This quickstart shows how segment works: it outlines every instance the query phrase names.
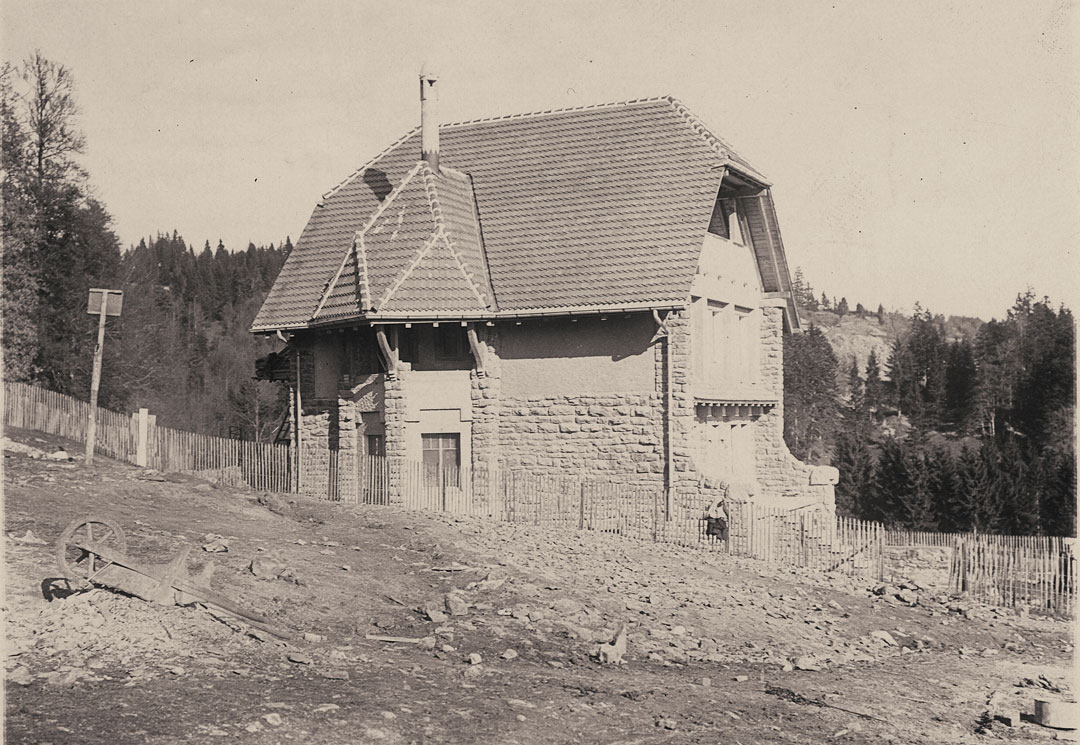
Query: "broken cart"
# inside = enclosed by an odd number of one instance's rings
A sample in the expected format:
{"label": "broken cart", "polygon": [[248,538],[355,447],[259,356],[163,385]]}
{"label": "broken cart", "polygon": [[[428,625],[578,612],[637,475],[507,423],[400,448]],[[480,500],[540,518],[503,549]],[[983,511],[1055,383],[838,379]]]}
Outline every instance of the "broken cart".
{"label": "broken cart", "polygon": [[282,639],[290,638],[289,634],[270,625],[267,619],[244,609],[188,576],[187,563],[190,547],[184,547],[168,565],[147,565],[128,557],[124,532],[115,521],[99,517],[85,517],[74,520],[62,533],[57,545],[57,560],[61,573],[76,589],[86,589],[96,584],[126,593],[149,601],[167,605],[200,603],[214,611],[223,613],[241,620],[254,628]]}

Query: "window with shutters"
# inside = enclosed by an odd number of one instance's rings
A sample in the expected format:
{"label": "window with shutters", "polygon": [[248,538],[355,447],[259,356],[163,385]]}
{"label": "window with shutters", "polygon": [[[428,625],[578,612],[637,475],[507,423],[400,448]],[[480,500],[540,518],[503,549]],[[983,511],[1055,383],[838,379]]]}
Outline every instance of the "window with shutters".
{"label": "window with shutters", "polygon": [[694,326],[692,332],[696,340],[693,364],[695,377],[709,387],[733,389],[751,387],[759,380],[759,353],[760,310],[748,308],[725,302],[695,298]]}

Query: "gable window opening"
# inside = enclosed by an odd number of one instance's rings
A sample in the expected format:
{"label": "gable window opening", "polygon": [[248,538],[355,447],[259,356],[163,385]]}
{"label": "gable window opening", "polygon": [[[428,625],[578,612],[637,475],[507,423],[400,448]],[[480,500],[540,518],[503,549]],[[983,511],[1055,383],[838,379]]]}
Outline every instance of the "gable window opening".
{"label": "gable window opening", "polygon": [[422,435],[423,463],[425,485],[429,487],[451,486],[457,488],[460,484],[460,433],[431,433]]}
{"label": "gable window opening", "polygon": [[744,244],[743,231],[740,222],[740,216],[736,200],[732,198],[719,197],[715,202],[709,225],[708,232],[740,245]]}

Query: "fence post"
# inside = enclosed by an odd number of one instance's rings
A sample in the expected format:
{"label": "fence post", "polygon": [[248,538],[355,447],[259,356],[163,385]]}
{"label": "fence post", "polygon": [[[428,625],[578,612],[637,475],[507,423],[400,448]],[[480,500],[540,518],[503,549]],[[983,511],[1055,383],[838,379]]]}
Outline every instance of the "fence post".
{"label": "fence post", "polygon": [[585,506],[586,492],[586,484],[583,480],[580,485],[579,519],[578,527],[581,531],[584,527]]}
{"label": "fence post", "polygon": [[147,467],[147,452],[149,419],[148,410],[145,408],[140,408],[137,415],[136,465],[140,467]]}

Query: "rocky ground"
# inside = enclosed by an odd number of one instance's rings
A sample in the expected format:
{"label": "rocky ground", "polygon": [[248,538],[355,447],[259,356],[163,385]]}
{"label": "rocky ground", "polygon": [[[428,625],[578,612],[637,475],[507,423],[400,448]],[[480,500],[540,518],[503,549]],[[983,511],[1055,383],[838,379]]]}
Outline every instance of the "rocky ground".
{"label": "rocky ground", "polygon": [[[882,584],[773,567],[728,556],[622,540],[614,536],[401,511],[394,508],[293,500],[222,489],[190,477],[152,473],[99,458],[92,467],[50,456],[61,442],[35,433],[14,432],[4,461],[7,670],[6,736],[13,742],[58,743],[290,742],[349,743],[732,743],[1041,741],[1072,736],[1022,719],[1039,699],[1065,699],[1073,651],[1068,623],[968,603],[943,594],[914,556]],[[199,606],[162,606],[100,588],[76,593],[58,578],[53,545],[68,521],[91,514],[114,520],[126,529],[128,555],[140,562],[164,565],[184,546],[191,547],[190,571],[209,577],[212,587],[289,634],[288,642]]]}

